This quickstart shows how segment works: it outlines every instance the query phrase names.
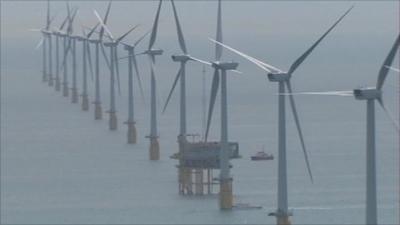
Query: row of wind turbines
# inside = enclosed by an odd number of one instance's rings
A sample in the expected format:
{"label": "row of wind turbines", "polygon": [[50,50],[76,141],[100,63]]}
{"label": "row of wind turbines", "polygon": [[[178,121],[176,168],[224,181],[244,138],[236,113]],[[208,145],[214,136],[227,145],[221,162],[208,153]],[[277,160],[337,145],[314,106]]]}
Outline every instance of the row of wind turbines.
{"label": "row of wind turbines", "polygon": [[[313,92],[293,92],[291,78],[297,69],[328,34],[349,14],[353,7],[351,7],[333,23],[325,33],[309,48],[293,62],[287,71],[279,69],[271,65],[223,43],[222,20],[222,2],[218,0],[216,38],[209,40],[215,44],[215,56],[213,60],[203,60],[190,55],[185,40],[174,1],[170,0],[173,10],[179,45],[182,53],[178,55],[172,55],[172,60],[180,65],[163,109],[164,113],[179,81],[180,84],[179,118],[180,124],[178,139],[179,144],[187,142],[186,95],[186,66],[189,61],[200,63],[214,69],[204,138],[204,142],[207,142],[217,95],[220,91],[221,122],[220,139],[221,150],[220,155],[220,189],[219,200],[221,209],[231,209],[234,204],[230,201],[224,201],[232,194],[232,190],[228,150],[228,93],[227,88],[228,71],[238,73],[238,62],[229,62],[222,60],[223,49],[227,49],[249,61],[266,72],[269,81],[278,83],[278,201],[277,210],[269,215],[277,217],[277,224],[290,224],[290,215],[288,201],[286,145],[286,98],[288,98],[293,115],[311,182],[313,182],[313,177],[294,97],[296,95],[324,95],[353,96],[358,100],[365,100],[367,104],[367,126],[366,147],[367,153],[366,166],[367,170],[366,195],[366,224],[377,224],[377,202],[375,152],[375,100],[382,107],[399,132],[399,127],[394,118],[385,106],[382,96],[382,88],[385,80],[390,70],[400,72],[391,66],[399,48],[400,36],[397,37],[378,73],[378,80],[375,87],[361,88],[343,91]],[[54,86],[56,91],[62,91],[64,97],[68,97],[71,88],[71,102],[78,103],[79,99],[78,89],[77,52],[77,42],[82,44],[82,101],[81,108],[85,111],[89,111],[88,66],[95,83],[94,98],[94,119],[101,120],[103,116],[102,103],[100,93],[100,55],[105,61],[110,74],[110,80],[109,125],[109,130],[116,130],[118,126],[116,103],[116,84],[120,92],[120,83],[119,60],[128,59],[128,118],[126,122],[128,129],[127,135],[128,143],[133,144],[137,142],[137,135],[134,114],[134,74],[136,77],[142,99],[144,95],[136,56],[147,56],[150,64],[150,133],[147,137],[150,141],[149,154],[151,160],[158,160],[160,156],[157,125],[156,62],[156,56],[163,55],[163,49],[153,48],[156,41],[160,13],[163,1],[159,1],[152,28],[149,32],[144,33],[133,44],[125,43],[125,38],[139,26],[134,26],[118,38],[114,37],[107,25],[111,6],[110,0],[104,17],[100,16],[98,12],[94,10],[94,16],[99,20],[95,26],[83,29],[82,35],[74,35],[74,21],[78,12],[78,8],[71,8],[67,2],[67,16],[58,27],[51,26],[56,16],[51,17],[49,1],[48,0],[46,24],[40,31],[43,37],[38,47],[42,46],[43,51],[42,80],[50,86]],[[140,53],[136,53],[136,47],[150,33],[149,43],[147,49]],[[121,44],[127,52],[127,57],[119,57],[118,48]],[[53,60],[53,38],[55,38],[55,66]],[[95,48],[93,67],[91,49],[93,44]],[[71,87],[68,81],[70,73],[72,77]],[[60,41],[62,41],[62,54],[60,48]],[[109,55],[105,49],[109,47]]]}

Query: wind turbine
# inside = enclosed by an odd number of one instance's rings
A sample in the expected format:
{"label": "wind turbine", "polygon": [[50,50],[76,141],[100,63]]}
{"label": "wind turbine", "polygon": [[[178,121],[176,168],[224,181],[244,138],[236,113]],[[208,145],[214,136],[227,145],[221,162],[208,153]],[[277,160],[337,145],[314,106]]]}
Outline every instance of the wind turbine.
{"label": "wind turbine", "polygon": [[177,62],[181,65],[176,76],[173,83],[163,109],[164,113],[174,91],[178,81],[180,81],[180,131],[178,137],[178,142],[180,143],[180,147],[182,147],[181,144],[187,143],[186,137],[187,135],[186,117],[186,63],[190,60],[194,60],[199,61],[199,59],[194,58],[188,54],[183,34],[178,17],[177,11],[173,0],[171,2],[173,9],[174,15],[177,31],[178,39],[180,47],[183,53],[179,55],[172,55],[171,57],[174,62]]}
{"label": "wind turbine", "polygon": [[323,95],[346,96],[353,96],[358,100],[366,100],[367,105],[366,122],[367,126],[366,139],[366,224],[371,225],[378,224],[377,217],[377,212],[376,167],[376,158],[375,127],[375,101],[377,101],[387,115],[398,132],[400,133],[400,129],[398,124],[390,112],[386,107],[383,101],[382,95],[383,93],[382,88],[389,71],[393,62],[400,45],[400,35],[398,35],[389,53],[383,63],[378,74],[377,85],[374,87],[357,88],[352,91],[339,91],[317,92],[306,92],[294,93],[292,94],[307,95]]}
{"label": "wind turbine", "polygon": [[127,56],[128,62],[128,119],[125,123],[128,127],[127,136],[127,140],[128,144],[136,144],[137,140],[137,131],[135,125],[136,123],[134,117],[134,107],[133,84],[133,65],[142,97],[144,98],[143,90],[137,62],[136,57],[135,48],[144,38],[149,32],[147,32],[132,45],[127,44],[120,42],[124,45],[124,49],[128,51],[128,58]]}
{"label": "wind turbine", "polygon": [[83,111],[88,111],[89,109],[88,89],[87,78],[87,63],[89,63],[89,67],[92,74],[93,76],[92,63],[90,50],[89,43],[89,39],[96,29],[98,25],[97,23],[87,35],[83,28],[83,36],[80,36],[76,39],[81,42],[82,42],[82,48],[83,52],[82,61],[82,70],[83,68],[82,75],[83,73],[82,79],[83,77],[82,84],[82,92],[81,97],[82,95],[82,103],[81,107]]}
{"label": "wind turbine", "polygon": [[[238,63],[234,62],[226,62],[220,61],[222,56],[222,47],[216,43],[215,48],[215,61],[211,63],[192,58],[192,60],[206,64],[214,68],[214,73],[212,83],[209,106],[205,136],[205,141],[207,141],[214,106],[219,86],[221,86],[221,135],[220,144],[221,148],[220,153],[220,186],[219,201],[220,209],[230,209],[233,207],[232,184],[232,179],[230,175],[230,167],[229,162],[230,158],[229,154],[228,131],[228,123],[227,100],[227,71],[241,72],[236,70]],[[222,42],[222,15],[221,0],[218,0],[217,28],[216,35],[217,42]]]}
{"label": "wind turbine", "polygon": [[157,105],[156,96],[156,89],[155,66],[155,57],[162,54],[164,50],[158,49],[153,49],[153,46],[156,40],[158,25],[159,16],[162,4],[162,0],[159,0],[159,4],[153,25],[149,43],[148,50],[142,53],[147,55],[149,59],[151,75],[151,93],[150,91],[151,99],[151,105],[150,109],[151,113],[150,124],[150,134],[146,137],[150,139],[150,143],[149,152],[150,160],[159,160],[160,154],[159,144],[158,140],[157,121],[157,112],[156,103]]}
{"label": "wind turbine", "polygon": [[60,53],[59,47],[60,48],[59,44],[61,35],[61,31],[62,31],[64,27],[67,23],[69,19],[69,17],[67,16],[59,28],[52,32],[55,37],[56,43],[55,42],[56,48],[56,53],[55,51],[56,56],[55,81],[55,89],[56,91],[60,91],[61,89],[60,70],[59,71],[60,65],[60,61],[59,57]]}
{"label": "wind turbine", "polygon": [[[351,10],[354,7],[352,6],[306,51],[293,63],[287,72],[283,71],[239,51],[229,46],[222,43],[218,40],[214,42],[221,47],[224,47],[243,57],[256,65],[268,73],[268,79],[272,82],[278,82],[279,93],[278,120],[279,125],[278,132],[279,135],[278,140],[278,208],[276,212],[268,214],[277,218],[277,224],[290,224],[289,218],[291,214],[288,209],[287,181],[286,150],[286,138],[285,93],[285,85],[289,93],[292,93],[292,88],[290,80],[295,71],[311,53],[314,49],[329,33]],[[301,128],[297,112],[293,95],[289,95],[289,99],[297,130],[300,140],[308,171],[311,181],[313,181],[312,174]]]}
{"label": "wind turbine", "polygon": [[139,26],[137,25],[133,27],[124,34],[119,37],[120,38],[115,39],[96,11],[94,11],[95,14],[101,25],[108,34],[111,40],[110,42],[104,43],[105,46],[110,48],[110,110],[108,111],[110,115],[109,120],[109,129],[112,130],[116,130],[117,128],[117,121],[115,97],[115,74],[117,75],[118,83],[118,87],[120,91],[119,76],[119,72],[118,57],[117,48],[119,43],[131,32]]}
{"label": "wind turbine", "polygon": [[367,142],[366,149],[367,155],[366,159],[367,177],[366,181],[367,185],[366,192],[366,224],[370,225],[378,223],[377,218],[377,202],[376,179],[376,168],[375,147],[375,100],[377,100],[381,107],[388,115],[396,126],[398,133],[400,129],[385,106],[382,97],[382,88],[387,75],[390,67],[399,48],[400,40],[400,34],[394,43],[379,72],[376,86],[374,87],[354,89],[353,91],[354,97],[358,100],[367,100],[367,137],[366,135]]}
{"label": "wind turbine", "polygon": [[72,90],[71,97],[71,103],[78,103],[79,97],[78,97],[77,78],[77,63],[76,46],[76,42],[79,37],[80,36],[74,35],[69,36],[69,38],[72,43],[72,47],[71,51],[72,57],[72,83],[71,92]]}
{"label": "wind turbine", "polygon": [[50,42],[49,40],[51,33],[51,31],[49,30],[51,22],[53,21],[54,17],[51,20],[50,15],[50,4],[49,0],[47,2],[47,8],[46,23],[45,27],[38,30],[42,33],[43,37],[42,38],[39,42],[36,47],[36,49],[40,47],[41,44],[42,46],[42,61],[42,82],[49,82],[49,67],[48,62],[49,56],[47,55],[51,46],[48,46]]}
{"label": "wind turbine", "polygon": [[48,46],[48,84],[49,86],[53,86],[54,85],[53,74],[53,66],[52,47],[52,33],[50,30],[50,26],[51,22],[50,17],[50,1],[48,0],[47,3],[47,21],[46,30],[45,32],[47,36]]}
{"label": "wind turbine", "polygon": [[[95,45],[95,101],[92,103],[95,105],[94,116],[95,120],[101,120],[102,118],[102,108],[101,104],[100,85],[100,63],[99,59],[100,51],[100,49],[102,53],[106,63],[109,69],[110,69],[110,63],[105,52],[103,45],[103,40],[104,30],[103,26],[101,26],[99,35],[98,39],[90,39],[89,42]],[[106,13],[104,17],[103,22],[105,24],[107,23],[108,17],[110,10],[112,1],[110,1],[108,5]]]}
{"label": "wind turbine", "polygon": [[73,31],[73,22],[78,11],[78,9],[74,10],[72,17],[71,18],[69,5],[67,2],[68,20],[67,33],[60,33],[61,37],[63,37],[63,48],[64,50],[62,66],[63,72],[63,84],[62,82],[63,88],[63,96],[68,98],[69,94],[68,83],[68,54],[71,48],[71,35]]}

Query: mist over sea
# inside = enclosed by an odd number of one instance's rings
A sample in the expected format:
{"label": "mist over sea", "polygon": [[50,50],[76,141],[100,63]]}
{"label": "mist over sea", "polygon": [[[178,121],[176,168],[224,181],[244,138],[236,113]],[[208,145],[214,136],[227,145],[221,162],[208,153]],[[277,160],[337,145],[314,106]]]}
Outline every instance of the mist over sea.
{"label": "mist over sea", "polygon": [[[229,140],[239,142],[241,158],[232,161],[234,202],[264,206],[259,210],[234,210],[226,213],[219,210],[217,196],[183,197],[178,194],[176,161],[168,157],[177,151],[179,89],[174,95],[166,112],[158,115],[159,125],[161,160],[154,163],[148,160],[148,140],[144,137],[149,134],[150,70],[147,58],[139,56],[138,60],[146,97],[146,103],[141,102],[139,90],[135,85],[135,116],[138,133],[138,145],[126,145],[127,93],[128,88],[127,62],[122,60],[120,66],[122,96],[117,97],[118,131],[108,131],[108,113],[101,122],[93,120],[93,104],[88,112],[82,112],[79,105],[75,105],[41,81],[42,49],[34,49],[41,37],[38,32],[29,31],[30,28],[40,28],[45,24],[46,1],[1,1],[1,190],[1,223],[60,224],[121,224],[125,223],[154,224],[275,224],[275,218],[267,215],[276,209],[277,194],[277,84],[269,82],[264,72],[236,55],[224,50],[223,59],[237,61],[243,74],[228,73]],[[365,220],[365,169],[366,103],[350,97],[312,96],[295,96],[314,177],[314,184],[310,183],[292,114],[287,107],[287,141],[289,206],[293,212],[292,223],[297,224],[362,224]],[[375,85],[379,69],[399,31],[399,3],[395,1],[357,1],[353,10],[313,52],[295,73],[292,80],[294,91],[318,91],[351,90],[356,87]],[[347,1],[223,1],[223,28],[224,42],[284,70],[322,35],[326,30],[353,2]],[[378,214],[380,224],[399,224],[399,136],[381,108],[376,107],[376,118]],[[189,52],[193,56],[207,60],[214,60],[214,46],[207,37],[215,37],[217,3],[212,1],[175,1]],[[161,111],[179,66],[171,60],[171,54],[180,53],[170,1],[163,2],[156,46],[165,50],[164,54],[157,58],[157,82],[158,110]],[[140,28],[127,37],[126,42],[133,42],[151,27],[158,1],[114,1],[108,25],[115,36],[122,34],[134,24],[141,24]],[[188,133],[202,133],[202,65],[189,61],[187,68]],[[92,9],[98,10],[103,16],[107,3],[99,1],[71,1],[72,5],[80,6],[74,31],[81,35],[80,23],[91,26],[97,22]],[[390,71],[384,87],[384,101],[398,120],[399,114],[399,74]],[[109,73],[103,61],[101,73],[101,94],[104,111],[109,108]],[[251,162],[249,157],[264,147],[266,152],[276,155],[274,161]],[[214,140],[219,140],[219,97],[217,99],[210,136]],[[66,15],[65,2],[51,2],[52,12],[59,12],[55,21],[57,27]],[[206,69],[208,99],[212,75],[211,69]],[[94,83],[89,81],[89,99],[93,101]],[[148,38],[137,48],[138,53],[148,47]],[[81,90],[81,67],[78,63],[79,90]],[[393,66],[399,68],[399,60],[397,56]],[[78,44],[78,61],[82,45]],[[127,52],[120,48],[120,56]]]}

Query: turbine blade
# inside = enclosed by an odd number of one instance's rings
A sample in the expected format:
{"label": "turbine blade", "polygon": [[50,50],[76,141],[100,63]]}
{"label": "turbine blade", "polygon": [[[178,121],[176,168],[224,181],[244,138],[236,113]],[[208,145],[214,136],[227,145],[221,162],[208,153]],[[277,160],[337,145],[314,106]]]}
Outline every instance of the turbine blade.
{"label": "turbine blade", "polygon": [[173,83],[172,88],[171,88],[166,101],[164,105],[162,113],[164,113],[167,107],[173,93],[177,83],[181,76],[182,66],[181,66],[175,78]]}
{"label": "turbine blade", "polygon": [[49,23],[49,29],[51,24],[53,21],[54,21],[57,16],[58,12],[52,16]]}
{"label": "turbine blade", "polygon": [[[313,178],[309,161],[308,156],[305,145],[303,135],[300,124],[296,108],[295,101],[293,95],[289,95],[290,102],[293,114],[300,140],[304,156],[308,172],[309,175],[312,183],[313,183]],[[287,80],[286,83],[289,93],[292,93],[292,89],[291,87],[290,80]]]}
{"label": "turbine blade", "polygon": [[393,45],[382,66],[380,69],[377,82],[377,88],[378,90],[382,89],[382,87],[386,78],[389,69],[386,67],[391,67],[392,64],[395,56],[398,51],[399,46],[400,42],[400,34],[399,34],[396,39],[396,40]]}
{"label": "turbine blade", "polygon": [[59,28],[60,31],[63,29],[68,20],[68,16],[67,16],[62,23]]}
{"label": "turbine blade", "polygon": [[116,75],[117,79],[118,91],[120,96],[121,96],[121,92],[120,77],[119,67],[118,52],[118,46],[116,46],[114,50],[114,55],[115,61],[111,63],[115,63]]}
{"label": "turbine blade", "polygon": [[86,47],[87,54],[89,66],[89,68],[91,76],[91,80],[94,81],[94,76],[93,65],[91,55],[90,44],[91,43],[87,42]]}
{"label": "turbine blade", "polygon": [[99,25],[99,23],[97,23],[90,31],[86,36],[86,38],[90,38],[91,36],[95,31]]}
{"label": "turbine blade", "polygon": [[108,4],[105,16],[103,22],[104,20],[104,24],[106,24],[108,20],[108,17],[110,12],[112,1],[113,0],[110,0],[109,4]]}
{"label": "turbine blade", "polygon": [[129,60],[132,60],[133,62],[134,67],[136,75],[138,81],[138,85],[140,90],[143,103],[145,103],[144,91],[143,88],[141,79],[139,71],[137,62],[136,57],[134,52],[132,50],[132,55]]}
{"label": "turbine blade", "polygon": [[119,37],[116,41],[118,43],[123,40],[126,36],[139,26],[140,25],[136,25],[133,27],[124,34]]}
{"label": "turbine blade", "polygon": [[253,63],[262,69],[268,72],[268,73],[275,72],[282,72],[281,70],[272,66],[257,59],[242,52],[227,45],[210,38],[209,39],[209,40],[239,55],[251,62]]}
{"label": "turbine blade", "polygon": [[187,54],[187,51],[185,42],[183,34],[178,17],[177,12],[174,1],[172,0],[171,1],[171,2],[173,9],[174,16],[176,25],[178,38],[180,47],[184,54]]}
{"label": "turbine blade", "polygon": [[46,24],[46,30],[48,30],[50,26],[50,0],[47,0],[47,9]]}
{"label": "turbine blade", "polygon": [[133,47],[136,47],[147,35],[151,32],[149,31],[148,31],[140,37],[134,44]]}
{"label": "turbine blade", "polygon": [[27,30],[37,32],[42,31],[42,29],[35,28],[31,28]]}
{"label": "turbine blade", "polygon": [[288,72],[288,74],[292,74],[304,61],[310,54],[319,43],[330,33],[333,28],[337,26],[342,19],[351,11],[354,6],[351,6],[333,25],[315,42],[312,46],[295,61],[291,66]]}
{"label": "turbine blade", "polygon": [[78,10],[78,8],[76,8],[73,13],[72,17],[70,18],[68,30],[67,32],[68,34],[72,34],[73,32],[73,23],[76,17]]}
{"label": "turbine blade", "polygon": [[153,46],[155,42],[157,34],[158,24],[159,16],[162,4],[162,0],[159,0],[159,3],[155,19],[153,24],[150,40],[148,49],[152,49]]}
{"label": "turbine blade", "polygon": [[277,94],[280,95],[288,95],[286,96],[293,95],[319,95],[336,96],[353,96],[353,92],[351,91],[325,91],[323,92],[303,92],[287,93]]}
{"label": "turbine blade", "polygon": [[206,131],[205,136],[205,142],[207,141],[208,135],[212,117],[213,110],[215,103],[215,102],[219,87],[219,79],[220,81],[219,73],[218,69],[215,69],[213,77],[212,85],[211,90],[209,106],[207,121]]}
{"label": "turbine blade", "polygon": [[399,73],[400,71],[398,68],[396,68],[388,66],[385,65],[385,67],[391,70]]}
{"label": "turbine blade", "polygon": [[102,47],[100,48],[106,63],[106,64],[109,69],[110,70],[111,70],[110,61],[108,58],[103,45],[99,45]]}
{"label": "turbine blade", "polygon": [[59,69],[58,67],[59,70],[63,69],[66,64],[66,62],[68,55],[69,50],[70,52],[71,46],[71,41],[68,37],[68,44],[64,52],[63,60],[61,65]]}
{"label": "turbine blade", "polygon": [[[105,16],[104,15],[104,19],[103,21],[105,25],[107,23],[108,17],[111,7],[112,0],[110,0],[110,1],[107,8]],[[104,29],[102,25],[100,31],[99,35],[99,39],[102,40],[104,33]]]}
{"label": "turbine blade", "polygon": [[[221,43],[223,42],[222,29],[222,23],[221,0],[218,0],[218,8],[217,23],[216,40],[217,41]],[[215,46],[215,60],[218,61],[221,59],[222,55],[222,46],[221,46],[217,44]]]}
{"label": "turbine blade", "polygon": [[392,123],[398,133],[400,133],[400,129],[399,125],[394,118],[394,117],[391,112],[387,109],[382,99],[383,98],[378,98],[378,101],[380,105]]}
{"label": "turbine blade", "polygon": [[114,38],[113,36],[107,27],[104,23],[102,19],[100,17],[97,11],[95,10],[94,9],[94,13],[99,22],[102,27],[108,34],[113,40]]}
{"label": "turbine blade", "polygon": [[36,50],[39,49],[40,45],[41,47],[44,41],[44,37],[43,39],[42,37],[38,43],[35,48]]}
{"label": "turbine blade", "polygon": [[212,64],[209,62],[202,60],[199,59],[194,57],[190,56],[190,59],[194,61],[199,62],[203,64],[211,66]]}

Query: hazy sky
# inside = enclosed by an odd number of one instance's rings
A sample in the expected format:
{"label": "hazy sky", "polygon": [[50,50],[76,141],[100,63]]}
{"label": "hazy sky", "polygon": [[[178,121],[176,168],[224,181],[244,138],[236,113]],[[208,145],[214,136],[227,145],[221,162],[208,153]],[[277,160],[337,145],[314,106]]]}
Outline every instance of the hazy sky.
{"label": "hazy sky", "polygon": [[[357,85],[374,84],[379,67],[387,53],[399,29],[398,15],[399,3],[395,1],[284,1],[225,1],[223,5],[223,24],[224,42],[266,61],[282,69],[287,69],[294,60],[300,55],[349,7],[354,4],[355,8],[319,46],[297,72],[299,77],[309,78],[301,89],[320,89],[325,85],[329,88],[349,88]],[[4,66],[10,68],[20,59],[24,59],[26,68],[37,67],[39,70],[41,59],[41,52],[33,49],[41,37],[40,33],[29,31],[30,28],[39,28],[44,25],[46,13],[46,1],[2,1],[1,13],[2,58]],[[214,59],[214,46],[206,38],[215,36],[217,1],[177,1],[176,4],[190,54],[206,59]],[[132,42],[140,35],[151,27],[158,1],[114,1],[110,14],[109,27],[116,37],[136,23],[142,26],[125,39]],[[158,61],[158,66],[166,75],[159,75],[158,79],[165,79],[169,83],[178,68],[170,61],[170,54],[179,52],[171,5],[169,1],[164,1],[160,21],[158,36],[155,46],[164,49],[165,53]],[[93,12],[93,8],[103,15],[108,1],[71,1],[72,6],[79,6],[75,32],[81,33],[80,24],[92,25],[96,22]],[[225,51],[223,56],[227,60],[236,60],[240,62],[239,69],[245,73],[247,79],[239,79],[235,85],[255,85],[261,87],[259,80],[264,80],[262,71],[235,55]],[[66,14],[64,1],[51,2],[52,13],[58,13],[54,25],[58,26]],[[201,66],[193,64],[189,68],[199,73]],[[315,72],[324,74],[325,79],[315,79]],[[144,49],[149,41],[145,39],[139,49]],[[162,92],[167,92],[169,85],[159,87]],[[147,73],[148,65],[143,65],[143,71]],[[348,79],[348,83],[341,82],[344,79]],[[194,81],[200,81],[193,76]]]}

